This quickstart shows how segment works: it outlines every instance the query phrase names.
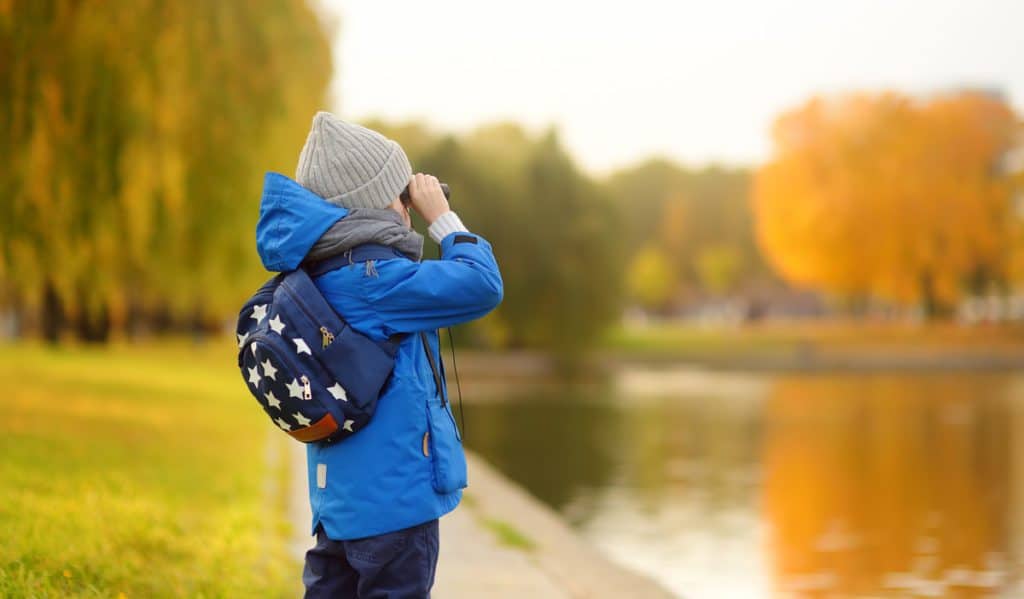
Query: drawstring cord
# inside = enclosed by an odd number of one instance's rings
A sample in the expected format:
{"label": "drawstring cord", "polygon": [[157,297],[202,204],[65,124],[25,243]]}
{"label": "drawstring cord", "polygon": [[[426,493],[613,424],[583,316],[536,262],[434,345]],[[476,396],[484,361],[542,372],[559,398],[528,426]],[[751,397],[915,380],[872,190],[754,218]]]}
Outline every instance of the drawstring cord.
{"label": "drawstring cord", "polygon": [[375,267],[375,260],[367,260],[365,263],[365,276],[370,277],[378,277],[379,274]]}

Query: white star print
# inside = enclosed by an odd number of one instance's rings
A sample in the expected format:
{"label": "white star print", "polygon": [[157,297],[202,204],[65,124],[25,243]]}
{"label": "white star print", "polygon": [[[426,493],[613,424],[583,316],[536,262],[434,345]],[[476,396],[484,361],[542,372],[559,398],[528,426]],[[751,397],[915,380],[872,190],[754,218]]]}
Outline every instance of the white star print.
{"label": "white star print", "polygon": [[291,425],[286,421],[279,417],[274,420],[282,430],[289,431],[291,430]]}
{"label": "white star print", "polygon": [[267,304],[263,304],[259,305],[254,305],[253,310],[251,317],[259,323],[266,317],[267,311]]}
{"label": "white star print", "polygon": [[244,333],[246,334],[237,334],[238,342],[238,348],[242,348],[245,342],[248,337],[248,333]]}
{"label": "white star print", "polygon": [[291,383],[285,384],[289,392],[289,396],[299,399],[302,399],[303,395],[303,391],[302,387],[295,378]]}
{"label": "white star print", "polygon": [[335,399],[342,401],[347,401],[347,394],[344,388],[340,384],[336,382],[333,386],[327,388],[327,389]]}
{"label": "white star print", "polygon": [[301,413],[297,412],[292,415],[300,425],[304,427],[310,425],[311,420],[305,417]]}
{"label": "white star print", "polygon": [[292,340],[295,344],[297,349],[297,354],[300,354],[304,352],[312,356],[312,354],[310,349],[304,340],[300,338],[297,338]]}
{"label": "white star print", "polygon": [[262,364],[264,371],[264,376],[268,377],[276,381],[276,373],[278,369],[274,368],[268,358]]}
{"label": "white star print", "polygon": [[253,367],[254,368],[248,368],[249,374],[248,381],[255,386],[258,386],[260,380],[260,376],[258,372],[257,368]]}
{"label": "white star print", "polygon": [[280,315],[276,315],[269,320],[269,325],[279,336],[285,327],[285,325],[280,319]]}
{"label": "white star print", "polygon": [[264,394],[265,397],[269,406],[274,407],[280,409],[281,402],[275,396],[272,391],[268,391],[268,392]]}
{"label": "white star print", "polygon": [[354,432],[352,428],[353,423],[354,425],[354,420],[348,419],[343,422],[342,428],[351,432]]}
{"label": "white star print", "polygon": [[250,346],[251,351],[254,357],[256,357],[256,354],[257,346],[256,342],[253,342]]}

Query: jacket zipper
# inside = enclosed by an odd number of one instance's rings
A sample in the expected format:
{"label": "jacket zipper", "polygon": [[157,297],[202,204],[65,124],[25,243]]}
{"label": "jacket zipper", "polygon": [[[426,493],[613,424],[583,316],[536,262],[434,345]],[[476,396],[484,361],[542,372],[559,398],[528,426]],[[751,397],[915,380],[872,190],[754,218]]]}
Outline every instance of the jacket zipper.
{"label": "jacket zipper", "polygon": [[439,395],[442,408],[447,404],[443,386],[437,366],[435,362],[434,357],[427,338],[426,333],[420,331],[419,335],[421,339],[434,380],[438,395]]}
{"label": "jacket zipper", "polygon": [[311,387],[310,382],[307,376],[304,374],[300,376],[300,380],[303,385],[303,400],[311,400],[312,398]]}

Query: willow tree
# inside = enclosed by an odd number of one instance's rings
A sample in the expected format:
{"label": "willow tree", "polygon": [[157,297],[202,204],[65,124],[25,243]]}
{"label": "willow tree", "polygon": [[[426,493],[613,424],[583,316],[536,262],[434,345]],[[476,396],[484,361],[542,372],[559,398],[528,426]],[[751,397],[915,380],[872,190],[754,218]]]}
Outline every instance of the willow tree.
{"label": "willow tree", "polygon": [[252,258],[252,234],[261,172],[266,168],[290,169],[298,149],[311,116],[322,103],[331,69],[329,43],[314,13],[300,0],[202,2],[126,1],[16,1],[0,4],[0,128],[6,132],[0,141],[0,184],[6,192],[0,204],[0,301],[27,310],[49,306],[42,324],[57,316],[52,307],[64,306],[85,338],[104,338],[110,324],[123,325],[135,314],[165,313],[176,319],[218,320],[229,315],[244,291],[259,279],[258,262]]}
{"label": "willow tree", "polygon": [[828,292],[847,299],[872,297],[906,305],[920,305],[930,314],[948,311],[970,288],[1005,278],[1011,199],[1010,177],[1000,165],[1014,144],[1015,116],[1003,100],[989,95],[965,92],[921,101],[897,94],[859,95],[830,99],[815,99],[779,118],[774,128],[775,154],[757,175],[754,198],[758,240],[768,260],[784,278],[797,285]]}
{"label": "willow tree", "polygon": [[553,130],[534,137],[515,124],[501,123],[481,127],[462,136],[436,134],[421,126],[366,123],[401,142],[416,170],[435,173],[453,188],[452,205],[474,231],[482,234],[492,243],[504,279],[505,299],[493,313],[467,328],[485,342],[496,346],[542,348],[569,363],[619,316],[623,284],[624,259],[618,247],[618,211],[606,192],[575,165]]}

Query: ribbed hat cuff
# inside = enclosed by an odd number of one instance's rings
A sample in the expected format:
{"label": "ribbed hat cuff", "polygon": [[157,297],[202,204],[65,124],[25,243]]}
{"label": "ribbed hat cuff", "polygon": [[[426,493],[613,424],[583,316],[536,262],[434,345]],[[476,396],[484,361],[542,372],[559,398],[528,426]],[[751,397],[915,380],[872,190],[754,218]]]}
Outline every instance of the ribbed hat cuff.
{"label": "ribbed hat cuff", "polygon": [[371,179],[358,188],[326,199],[330,203],[349,208],[385,208],[391,204],[409,182],[411,175],[411,167],[404,152],[396,142],[391,141],[391,152],[381,170]]}

